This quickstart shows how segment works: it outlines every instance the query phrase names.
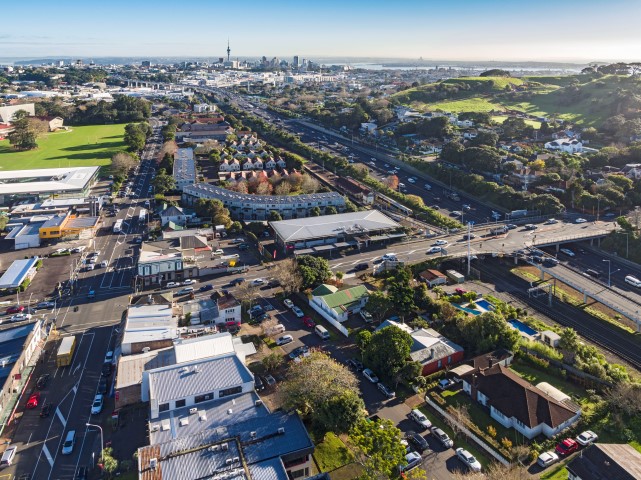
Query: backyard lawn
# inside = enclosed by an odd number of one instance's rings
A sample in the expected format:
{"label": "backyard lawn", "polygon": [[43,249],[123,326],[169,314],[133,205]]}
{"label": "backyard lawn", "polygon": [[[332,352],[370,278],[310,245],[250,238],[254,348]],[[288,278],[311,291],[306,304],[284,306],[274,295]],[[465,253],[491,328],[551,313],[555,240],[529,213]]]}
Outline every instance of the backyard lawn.
{"label": "backyard lawn", "polygon": [[326,472],[334,470],[353,461],[354,457],[352,453],[345,445],[338,436],[330,432],[324,435],[323,441],[317,444],[314,454],[314,457],[321,471]]}
{"label": "backyard lawn", "polygon": [[123,141],[124,129],[124,124],[104,125],[72,127],[70,131],[65,131],[50,133],[38,139],[38,148],[30,151],[15,152],[7,140],[0,141],[0,170],[14,170],[109,165],[113,154],[126,148]]}

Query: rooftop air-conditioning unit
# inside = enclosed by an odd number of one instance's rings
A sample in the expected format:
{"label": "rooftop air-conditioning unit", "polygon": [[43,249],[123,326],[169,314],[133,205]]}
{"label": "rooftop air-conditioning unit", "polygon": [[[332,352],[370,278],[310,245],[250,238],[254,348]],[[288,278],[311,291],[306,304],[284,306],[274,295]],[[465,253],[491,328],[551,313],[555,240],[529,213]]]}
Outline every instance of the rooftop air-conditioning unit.
{"label": "rooftop air-conditioning unit", "polygon": [[285,428],[283,427],[279,427],[277,431],[279,435],[284,435],[285,433]]}
{"label": "rooftop air-conditioning unit", "polygon": [[206,421],[207,419],[206,411],[205,413],[204,411],[199,413],[199,420],[202,421]]}
{"label": "rooftop air-conditioning unit", "polygon": [[225,460],[226,465],[231,465],[232,461],[231,457],[230,459],[229,457],[227,460],[226,458],[226,462]]}
{"label": "rooftop air-conditioning unit", "polygon": [[250,433],[250,437],[253,439],[255,439],[257,436],[257,432],[255,431],[251,431]]}
{"label": "rooftop air-conditioning unit", "polygon": [[225,451],[228,450],[229,446],[227,442],[221,444],[221,450]]}
{"label": "rooftop air-conditioning unit", "polygon": [[189,409],[190,416],[191,415],[196,414],[198,411],[197,407],[193,407]]}
{"label": "rooftop air-conditioning unit", "polygon": [[158,460],[157,458],[151,458],[149,462],[150,469],[152,470],[156,470],[157,466]]}
{"label": "rooftop air-conditioning unit", "polygon": [[239,463],[240,461],[239,457],[233,457],[232,459],[232,463]]}
{"label": "rooftop air-conditioning unit", "polygon": [[142,349],[142,353],[147,353],[151,350],[150,347],[145,347]]}
{"label": "rooftop air-conditioning unit", "polygon": [[263,405],[263,401],[259,399],[255,401],[255,407],[259,407]]}
{"label": "rooftop air-conditioning unit", "polygon": [[185,426],[189,424],[189,419],[185,417],[186,418],[181,418],[179,422],[180,426]]}
{"label": "rooftop air-conditioning unit", "polygon": [[234,412],[233,411],[231,408],[227,410],[228,415],[230,415]]}

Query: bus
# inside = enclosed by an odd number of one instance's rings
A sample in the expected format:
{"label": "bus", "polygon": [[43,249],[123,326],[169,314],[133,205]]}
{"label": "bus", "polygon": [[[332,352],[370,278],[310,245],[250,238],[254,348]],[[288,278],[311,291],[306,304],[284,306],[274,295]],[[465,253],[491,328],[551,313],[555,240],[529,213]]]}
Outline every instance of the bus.
{"label": "bus", "polygon": [[113,232],[116,233],[121,233],[122,231],[123,221],[124,220],[120,219],[116,221],[113,227]]}
{"label": "bus", "polygon": [[139,213],[139,222],[141,223],[145,222],[146,218],[147,210],[142,208],[141,209]]}
{"label": "bus", "polygon": [[57,367],[62,367],[71,365],[72,360],[75,348],[75,344],[76,336],[69,336],[63,338],[60,344],[57,352],[56,363]]}

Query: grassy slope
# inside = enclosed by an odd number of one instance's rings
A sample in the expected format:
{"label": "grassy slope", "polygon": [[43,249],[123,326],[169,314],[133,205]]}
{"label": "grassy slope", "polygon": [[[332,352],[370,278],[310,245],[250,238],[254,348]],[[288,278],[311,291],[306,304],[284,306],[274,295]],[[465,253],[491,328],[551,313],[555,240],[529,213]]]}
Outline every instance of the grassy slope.
{"label": "grassy slope", "polygon": [[480,84],[479,87],[485,90],[489,90],[500,91],[504,90],[507,85],[523,85],[523,80],[518,78],[500,77],[463,77],[444,80],[443,83],[456,84],[463,83],[472,84],[470,85]]}
{"label": "grassy slope", "polygon": [[503,107],[500,105],[485,98],[474,97],[462,100],[445,101],[428,104],[422,104],[425,106],[420,109],[423,110],[429,110],[431,111],[440,110],[453,113],[470,112],[480,112],[503,111]]}
{"label": "grassy slope", "polygon": [[[492,116],[492,120],[497,123],[503,123],[508,117],[509,116],[501,115],[494,115],[496,116]],[[530,125],[536,129],[539,129],[541,125],[541,122],[534,120],[526,119],[525,122],[528,125]]]}
{"label": "grassy slope", "polygon": [[105,125],[73,127],[70,132],[62,132],[50,133],[38,140],[39,148],[33,151],[15,152],[9,144],[8,140],[0,141],[0,170],[14,170],[48,168],[55,168],[71,166],[98,166],[109,165],[113,154],[118,151],[125,151],[125,146],[123,142],[124,124],[119,125]]}

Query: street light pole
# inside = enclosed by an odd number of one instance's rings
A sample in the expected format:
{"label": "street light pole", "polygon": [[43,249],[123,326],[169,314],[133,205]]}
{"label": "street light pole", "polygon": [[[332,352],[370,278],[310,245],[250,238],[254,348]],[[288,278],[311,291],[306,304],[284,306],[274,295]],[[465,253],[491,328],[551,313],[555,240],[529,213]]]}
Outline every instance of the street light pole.
{"label": "street light pole", "polygon": [[103,451],[104,445],[103,430],[101,426],[95,424],[87,423],[86,422],[86,426],[89,427],[94,427],[99,429],[100,431],[101,444],[100,445],[100,457],[98,458],[102,458]]}
{"label": "street light pole", "polygon": [[611,260],[607,259],[604,259],[603,262],[607,262],[608,264],[608,287],[612,286],[611,285]]}

